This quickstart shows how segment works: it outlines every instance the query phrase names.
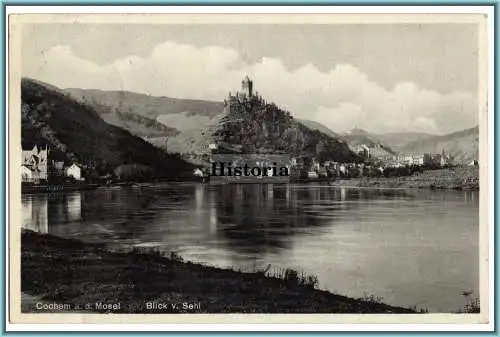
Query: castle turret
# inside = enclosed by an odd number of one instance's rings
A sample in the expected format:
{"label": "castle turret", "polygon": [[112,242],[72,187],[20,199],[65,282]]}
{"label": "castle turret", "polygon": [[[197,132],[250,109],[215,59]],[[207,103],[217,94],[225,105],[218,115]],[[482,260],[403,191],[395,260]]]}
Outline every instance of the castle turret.
{"label": "castle turret", "polygon": [[247,97],[252,97],[253,83],[249,78],[250,77],[246,76],[245,77],[242,82],[242,91],[245,95]]}

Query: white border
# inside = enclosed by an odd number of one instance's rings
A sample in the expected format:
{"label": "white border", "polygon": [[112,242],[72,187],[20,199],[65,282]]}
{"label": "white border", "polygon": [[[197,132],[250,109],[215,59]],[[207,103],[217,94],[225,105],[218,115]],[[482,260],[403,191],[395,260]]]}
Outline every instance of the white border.
{"label": "white border", "polygon": [[[494,6],[258,6],[119,6],[12,6],[6,5],[6,42],[8,34],[8,15],[22,13],[168,13],[298,13],[348,13],[352,14],[395,13],[482,13],[489,16],[488,27],[488,39],[489,45],[488,56],[488,69],[493,69],[494,53]],[[6,283],[6,331],[167,331],[326,331],[449,331],[494,331],[494,300],[492,295],[489,299],[489,324],[341,324],[257,324],[189,324],[66,324],[10,324],[8,306],[9,305],[8,279]],[[489,294],[494,295],[493,267],[494,263],[494,158],[494,78],[493,71],[488,71],[488,138],[489,150],[488,163],[489,171],[488,182],[491,187],[488,191],[489,218],[489,246],[490,251],[489,268]],[[5,184],[7,189],[9,185],[9,166],[7,160],[9,153],[9,123],[6,115],[6,132],[5,136],[6,152],[6,177]],[[6,265],[7,271],[9,267],[8,255],[9,248],[7,243],[5,249]],[[5,90],[6,108],[8,108],[8,75]],[[7,196],[6,201],[6,215],[9,219],[9,201]],[[6,72],[8,72],[8,42],[6,48]],[[9,237],[9,227],[6,223],[7,238]]]}
{"label": "white border", "polygon": [[464,14],[481,13],[489,15],[493,15],[493,10],[494,6],[292,6],[180,6],[12,6],[6,5],[6,14],[22,14],[31,13],[35,14],[50,13],[150,13],[186,13],[190,14],[205,13],[237,13],[248,14],[252,13],[267,14],[294,13],[299,14],[318,13],[355,14],[374,14],[397,13],[416,14],[420,13],[447,14]]}
{"label": "white border", "polygon": [[8,277],[10,269],[10,256],[9,252],[10,236],[10,225],[8,221],[10,217],[10,199],[8,194],[10,182],[9,176],[10,166],[8,162],[10,145],[9,138],[9,75],[8,77],[9,69],[9,45],[8,34],[9,18],[6,14],[5,27],[5,35],[4,39],[5,43],[5,56],[4,54],[5,62],[5,86],[4,90],[5,106],[5,115],[4,119],[5,127],[4,131],[5,133],[5,172],[4,176],[5,186],[5,238],[5,248],[4,252],[5,260],[4,259],[5,268],[5,312],[6,331],[10,331],[9,327],[13,325],[9,321],[9,311],[10,295],[9,288],[10,278]]}

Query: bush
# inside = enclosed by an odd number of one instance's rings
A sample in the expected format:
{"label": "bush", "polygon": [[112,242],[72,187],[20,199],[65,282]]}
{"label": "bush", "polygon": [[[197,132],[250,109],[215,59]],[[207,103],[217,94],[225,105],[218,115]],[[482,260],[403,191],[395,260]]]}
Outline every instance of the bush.
{"label": "bush", "polygon": [[302,286],[314,289],[318,286],[318,277],[314,275],[308,275],[303,272],[299,274],[299,272],[290,268],[285,269],[280,269],[269,276],[274,277],[284,280],[288,285],[295,286]]}
{"label": "bush", "polygon": [[364,293],[363,297],[359,298],[360,301],[363,301],[369,303],[382,303],[383,299],[383,297],[373,295],[373,294],[370,295],[366,293]]}
{"label": "bush", "polygon": [[177,253],[175,252],[171,252],[170,257],[171,260],[174,261],[179,262],[183,262],[183,258]]}
{"label": "bush", "polygon": [[472,297],[473,292],[471,291],[466,291],[462,292],[462,296],[464,296],[466,300],[466,304],[464,306],[460,311],[459,309],[459,313],[480,313],[480,301],[478,297]]}
{"label": "bush", "polygon": [[286,269],[285,272],[285,280],[288,281],[296,283],[299,283],[298,273],[296,270],[290,269]]}
{"label": "bush", "polygon": [[464,306],[464,313],[480,313],[480,302],[478,298],[475,298],[471,300]]}
{"label": "bush", "polygon": [[137,164],[131,164],[127,165],[121,165],[115,169],[114,173],[120,180],[133,181],[147,181],[151,179],[153,175],[153,169],[149,166]]}
{"label": "bush", "polygon": [[308,287],[315,288],[317,287],[319,282],[317,276],[313,275],[309,275],[304,279],[304,285]]}

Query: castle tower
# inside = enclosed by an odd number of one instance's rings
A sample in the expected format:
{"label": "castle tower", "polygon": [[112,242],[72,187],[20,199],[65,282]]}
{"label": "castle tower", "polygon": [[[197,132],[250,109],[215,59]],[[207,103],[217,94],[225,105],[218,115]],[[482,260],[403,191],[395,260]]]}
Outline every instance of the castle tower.
{"label": "castle tower", "polygon": [[249,78],[250,77],[246,76],[245,77],[242,82],[242,92],[248,97],[252,97],[253,83]]}

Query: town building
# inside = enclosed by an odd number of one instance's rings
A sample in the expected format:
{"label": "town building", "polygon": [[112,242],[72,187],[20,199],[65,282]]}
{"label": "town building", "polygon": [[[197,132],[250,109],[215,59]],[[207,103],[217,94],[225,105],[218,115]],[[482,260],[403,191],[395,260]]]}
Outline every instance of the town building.
{"label": "town building", "polygon": [[442,160],[442,158],[441,154],[430,154],[430,164],[436,165],[440,165]]}
{"label": "town building", "polygon": [[22,161],[21,174],[23,182],[29,182],[38,183],[42,181],[46,181],[48,178],[48,155],[49,151],[47,146],[45,146],[45,149],[39,148],[36,144],[32,149],[26,150],[22,149]]}
{"label": "town building", "polygon": [[351,146],[350,145],[351,150],[357,154],[366,158],[379,159],[380,159],[394,155],[392,153],[379,144],[370,145],[364,144],[359,144]]}
{"label": "town building", "polygon": [[193,172],[193,175],[199,177],[203,177],[204,175],[203,171],[199,168],[195,168]]}
{"label": "town building", "polygon": [[387,150],[379,144],[376,144],[376,145],[370,148],[369,149],[369,157],[372,158],[378,158],[392,155],[392,153]]}
{"label": "town building", "polygon": [[370,149],[367,145],[363,144],[359,144],[359,145],[354,146],[354,152],[357,154],[366,158],[369,158],[370,156]]}
{"label": "town building", "polygon": [[82,180],[81,171],[81,169],[77,164],[73,163],[72,165],[66,168],[65,172],[67,177],[69,177],[79,181],[80,180]]}
{"label": "town building", "polygon": [[446,153],[444,149],[443,148],[440,159],[440,164],[441,166],[445,166],[451,164],[451,157],[447,154]]}
{"label": "town building", "polygon": [[29,167],[25,165],[21,165],[21,174],[22,182],[29,182],[33,181],[33,172]]}
{"label": "town building", "polygon": [[425,164],[426,160],[430,159],[425,154],[421,153],[405,153],[397,156],[396,162],[403,165],[418,165],[420,166]]}

